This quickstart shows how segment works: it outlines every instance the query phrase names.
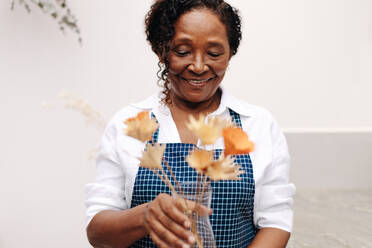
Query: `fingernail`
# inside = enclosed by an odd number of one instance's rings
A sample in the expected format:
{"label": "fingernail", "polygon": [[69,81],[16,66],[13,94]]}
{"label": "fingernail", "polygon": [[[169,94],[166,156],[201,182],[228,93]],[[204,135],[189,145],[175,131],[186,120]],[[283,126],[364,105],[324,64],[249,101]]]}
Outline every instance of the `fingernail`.
{"label": "fingernail", "polygon": [[190,227],[190,222],[189,221],[185,221],[184,224],[185,227],[188,228]]}
{"label": "fingernail", "polygon": [[190,248],[190,245],[186,244],[183,244],[182,248]]}
{"label": "fingernail", "polygon": [[190,244],[196,243],[195,242],[195,238],[193,236],[189,236],[188,241]]}

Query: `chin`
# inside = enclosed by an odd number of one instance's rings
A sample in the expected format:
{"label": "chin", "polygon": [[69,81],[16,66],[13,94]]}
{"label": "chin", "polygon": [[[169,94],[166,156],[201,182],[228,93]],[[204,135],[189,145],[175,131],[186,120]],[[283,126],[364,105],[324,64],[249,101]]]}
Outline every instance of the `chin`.
{"label": "chin", "polygon": [[178,98],[179,100],[191,103],[199,103],[210,100],[216,93],[218,91],[220,79],[219,81],[218,78],[214,78],[209,84],[196,85],[191,85],[183,80],[174,80],[175,83],[172,85],[174,97]]}
{"label": "chin", "polygon": [[211,99],[215,93],[214,94],[210,94],[201,92],[197,93],[196,92],[194,93],[183,94],[183,99],[191,103],[198,103],[203,102]]}
{"label": "chin", "polygon": [[209,99],[207,97],[203,97],[193,96],[191,97],[187,97],[185,100],[191,103],[198,103],[203,102]]}

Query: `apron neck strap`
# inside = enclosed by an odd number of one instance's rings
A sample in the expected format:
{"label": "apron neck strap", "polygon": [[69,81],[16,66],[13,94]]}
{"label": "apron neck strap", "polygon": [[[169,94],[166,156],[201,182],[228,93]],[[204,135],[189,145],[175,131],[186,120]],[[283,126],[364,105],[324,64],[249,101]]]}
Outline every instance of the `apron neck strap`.
{"label": "apron neck strap", "polygon": [[242,128],[242,124],[241,122],[240,115],[234,111],[232,109],[228,108],[230,116],[231,116],[232,120],[232,121],[235,125],[236,126],[240,128]]}

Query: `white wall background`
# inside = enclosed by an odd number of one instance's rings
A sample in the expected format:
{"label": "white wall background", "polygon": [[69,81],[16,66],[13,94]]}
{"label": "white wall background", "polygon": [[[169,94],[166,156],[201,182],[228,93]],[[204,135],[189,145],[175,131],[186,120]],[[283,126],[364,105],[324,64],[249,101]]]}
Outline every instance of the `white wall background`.
{"label": "white wall background", "polygon": [[[4,0],[0,2],[0,110],[1,114],[0,135],[0,248],[38,247],[89,247],[84,234],[84,184],[94,179],[94,164],[86,159],[88,151],[99,142],[100,132],[84,124],[81,114],[64,110],[56,96],[64,88],[83,97],[108,118],[121,107],[131,102],[140,100],[158,89],[156,83],[157,60],[145,40],[143,18],[152,1],[68,1],[81,26],[84,45],[80,47],[75,36],[69,32],[63,35],[54,21],[34,7],[29,15],[20,5],[10,12],[10,1]],[[310,132],[319,130],[368,131],[372,130],[372,16],[372,0],[263,0],[259,1],[231,0],[232,4],[239,8],[243,17],[243,40],[238,55],[232,59],[228,74],[222,84],[234,94],[252,103],[264,106],[271,110],[285,130]],[[42,108],[43,101],[52,104],[49,109]]]}

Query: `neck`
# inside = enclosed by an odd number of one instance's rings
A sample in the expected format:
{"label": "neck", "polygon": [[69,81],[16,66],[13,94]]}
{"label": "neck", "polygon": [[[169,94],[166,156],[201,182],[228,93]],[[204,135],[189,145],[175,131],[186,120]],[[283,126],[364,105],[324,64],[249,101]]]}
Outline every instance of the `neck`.
{"label": "neck", "polygon": [[170,96],[172,101],[171,105],[169,107],[173,109],[191,114],[207,114],[212,112],[216,110],[218,107],[220,103],[221,97],[221,91],[222,90],[218,89],[217,90],[213,96],[209,99],[205,101],[201,102],[190,102],[183,99],[181,99],[176,96],[171,92]]}

